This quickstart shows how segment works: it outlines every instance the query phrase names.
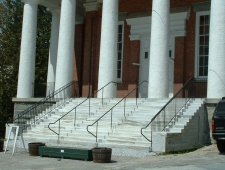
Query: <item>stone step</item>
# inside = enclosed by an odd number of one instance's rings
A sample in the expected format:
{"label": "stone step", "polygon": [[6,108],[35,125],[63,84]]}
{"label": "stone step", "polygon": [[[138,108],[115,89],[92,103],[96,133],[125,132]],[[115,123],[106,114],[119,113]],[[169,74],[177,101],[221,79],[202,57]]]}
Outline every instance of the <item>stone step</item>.
{"label": "stone step", "polygon": [[[27,130],[24,134],[26,138],[52,141],[57,143],[58,136],[48,129],[48,125],[66,114],[67,114],[60,122],[60,142],[64,143],[89,144],[95,144],[95,137],[87,132],[87,126],[92,124],[100,117],[108,111],[123,98],[109,99],[104,99],[102,106],[102,99],[91,99],[90,116],[89,115],[89,100],[86,101],[81,105],[76,108],[77,115],[76,116],[76,124],[74,128],[74,117],[75,111],[73,110],[79,103],[83,102],[86,98],[78,98],[76,99],[68,99],[65,104],[62,102],[58,102],[55,106],[59,106],[50,113],[49,115],[48,112],[51,108],[40,114],[36,118],[42,117],[37,124],[31,126],[31,130]],[[125,118],[124,115],[124,100],[113,109],[112,130],[111,127],[111,111],[104,116],[99,122],[98,127],[98,146],[114,146],[121,147],[125,146],[132,147],[141,147],[146,148],[151,146],[151,143],[141,135],[141,128],[146,126],[154,116],[166,103],[170,99],[139,99],[136,106],[136,99],[126,99]],[[198,99],[189,103],[187,109],[183,109],[173,121],[169,125],[166,130],[180,133],[189,120],[194,114],[203,101]],[[162,116],[155,121],[159,124],[153,130],[164,128],[164,117]],[[169,111],[167,108],[166,113],[168,114],[165,118],[166,122],[170,121],[174,114],[174,111]],[[149,127],[142,132],[150,139],[151,137],[151,128]],[[96,123],[93,126],[89,126],[89,130],[94,134],[96,133]],[[55,124],[50,126],[53,130],[58,131],[58,122]],[[66,113],[72,109],[71,113]]]}

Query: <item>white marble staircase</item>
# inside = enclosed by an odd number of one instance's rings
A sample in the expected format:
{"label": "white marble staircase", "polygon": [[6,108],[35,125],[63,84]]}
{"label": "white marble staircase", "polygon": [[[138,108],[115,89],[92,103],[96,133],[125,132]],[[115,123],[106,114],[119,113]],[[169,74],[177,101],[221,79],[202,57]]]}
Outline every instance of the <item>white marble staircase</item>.
{"label": "white marble staircase", "polygon": [[[147,124],[149,120],[153,117],[168,100],[169,99],[138,99],[138,106],[136,106],[136,99],[126,99],[126,105],[125,118],[124,115],[124,100],[113,109],[112,124],[113,129],[111,129],[111,111],[99,121],[98,127],[98,146],[137,146],[148,147],[150,143],[142,137],[140,133],[140,129]],[[75,112],[74,110],[66,116],[60,121],[61,128],[60,129],[60,143],[72,143],[88,145],[93,145],[96,143],[95,139],[92,135],[88,133],[86,129],[88,125],[90,125],[95,121],[107,111],[111,109],[122,98],[108,99],[104,99],[104,105],[102,105],[101,99],[91,99],[90,118],[89,115],[89,102],[88,100],[76,109],[77,115],[76,125],[74,127],[74,118]],[[32,125],[31,129],[24,133],[24,138],[28,140],[37,141],[48,141],[57,142],[58,136],[54,133],[48,129],[48,124],[53,122],[62,116],[77,105],[85,99],[83,98],[78,98],[76,99],[72,99],[63,106],[55,110],[51,113],[42,118],[40,122],[35,125]],[[55,125],[51,125],[51,128],[57,132],[58,132],[58,121]],[[96,126],[95,124],[94,126],[89,128],[90,131],[95,134]],[[40,114],[46,114],[45,112]]]}
{"label": "white marble staircase", "polygon": [[183,108],[178,114],[169,124],[166,128],[166,131],[159,131],[153,132],[152,143],[152,148],[154,152],[165,152],[185,150],[191,149],[195,149],[201,147],[210,143],[210,139],[209,135],[210,135],[208,119],[208,115],[205,107],[205,103],[204,99],[203,99],[197,98],[199,99],[194,99],[189,102],[188,103],[188,107]]}
{"label": "white marble staircase", "polygon": [[170,124],[167,128],[166,131],[169,132],[181,133],[182,131],[193,118],[197,112],[199,108],[203,105],[204,101],[204,99],[197,98],[190,101],[187,108],[183,109],[177,116]]}
{"label": "white marble staircase", "polygon": [[[124,100],[114,108],[112,114],[112,129],[111,126],[111,111],[101,119],[98,124],[98,146],[104,147],[135,147],[133,148],[147,147],[146,148],[151,146],[150,142],[143,137],[140,132],[141,128],[147,125],[152,118],[166,103],[170,99],[138,99],[138,105],[136,105],[136,99],[129,99],[126,100],[125,118],[124,115]],[[76,109],[76,122],[74,127],[75,110],[72,111],[60,121],[60,143],[80,145],[85,145],[94,146],[96,143],[95,138],[86,130],[87,126],[93,123],[107,111],[111,109],[122,98],[108,99],[104,99],[104,105],[102,105],[101,99],[91,98],[90,117],[89,114],[89,102],[88,100]],[[35,125],[32,125],[31,129],[23,134],[26,140],[35,141],[39,141],[57,143],[58,137],[57,135],[48,129],[49,123],[52,123],[72,109],[85,99],[83,98],[77,98],[75,99],[71,99],[63,106],[54,110],[53,112],[45,116],[40,122]],[[191,113],[196,109],[195,105],[199,105],[193,103],[193,107],[190,105],[190,114],[187,109],[185,116],[179,115],[180,117],[178,123],[173,123],[174,126],[170,125],[169,131],[177,132],[182,130],[182,126],[185,126],[185,122],[188,122],[191,117]],[[149,139],[151,136],[150,129],[148,128],[143,132]],[[58,133],[58,122],[50,127]],[[96,124],[88,129],[94,134],[96,133]],[[40,114],[46,114],[45,112]]]}

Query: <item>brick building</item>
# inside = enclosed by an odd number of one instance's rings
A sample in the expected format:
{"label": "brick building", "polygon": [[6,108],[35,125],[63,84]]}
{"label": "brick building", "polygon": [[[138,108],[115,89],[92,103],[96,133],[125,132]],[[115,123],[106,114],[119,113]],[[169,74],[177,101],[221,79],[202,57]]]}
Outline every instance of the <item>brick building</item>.
{"label": "brick building", "polygon": [[[24,0],[24,14],[18,86],[17,98],[28,98],[32,97],[32,84],[34,80],[35,48],[36,43],[35,36],[37,19],[37,5],[43,5],[49,8],[52,15],[52,28],[50,44],[50,48],[48,72],[48,82],[49,90],[58,89],[73,80],[78,80],[80,88],[80,96],[87,96],[111,81],[118,82],[117,86],[113,85],[107,86],[105,97],[122,97],[145,80],[149,83],[144,82],[131,97],[136,97],[163,98],[170,97],[188,81],[191,77],[200,78],[208,78],[207,98],[219,98],[225,95],[225,50],[224,46],[225,40],[225,17],[224,13],[225,9],[225,0],[219,0],[119,0]],[[27,77],[27,72],[32,73]]]}

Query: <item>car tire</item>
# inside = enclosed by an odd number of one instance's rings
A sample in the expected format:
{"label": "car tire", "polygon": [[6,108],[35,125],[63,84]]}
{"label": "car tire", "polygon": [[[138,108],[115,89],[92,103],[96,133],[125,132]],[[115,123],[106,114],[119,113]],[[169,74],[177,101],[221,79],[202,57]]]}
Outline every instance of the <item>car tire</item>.
{"label": "car tire", "polygon": [[217,140],[217,147],[220,152],[225,152],[225,141]]}

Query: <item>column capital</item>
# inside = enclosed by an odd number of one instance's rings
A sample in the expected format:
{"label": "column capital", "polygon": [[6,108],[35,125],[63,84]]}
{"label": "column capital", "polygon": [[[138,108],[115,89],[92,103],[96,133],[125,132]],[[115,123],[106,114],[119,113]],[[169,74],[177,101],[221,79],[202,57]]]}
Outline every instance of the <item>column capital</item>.
{"label": "column capital", "polygon": [[91,3],[87,3],[83,5],[86,11],[86,12],[93,11],[98,11],[99,6],[99,2],[89,2]]}
{"label": "column capital", "polygon": [[40,4],[40,0],[24,0],[22,1],[26,4],[30,4],[39,5]]}

